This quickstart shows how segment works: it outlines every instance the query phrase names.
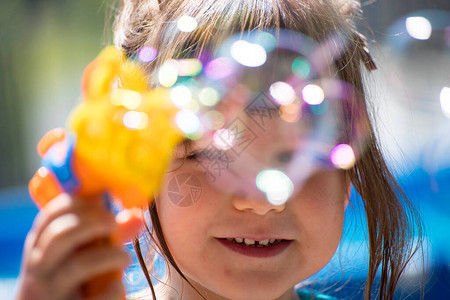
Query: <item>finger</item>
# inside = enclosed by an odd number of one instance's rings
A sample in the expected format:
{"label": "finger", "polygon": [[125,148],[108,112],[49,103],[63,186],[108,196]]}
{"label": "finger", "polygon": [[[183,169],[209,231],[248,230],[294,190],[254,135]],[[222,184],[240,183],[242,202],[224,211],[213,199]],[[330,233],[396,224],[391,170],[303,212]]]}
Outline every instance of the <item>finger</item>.
{"label": "finger", "polygon": [[37,262],[40,270],[43,274],[51,272],[72,253],[77,249],[95,240],[103,238],[108,238],[116,230],[117,226],[113,215],[106,212],[91,212],[86,212],[82,215],[78,215],[71,213],[60,216],[47,226],[45,230],[42,232],[41,237],[36,246],[41,252],[40,262]]}
{"label": "finger", "polygon": [[71,212],[81,211],[88,210],[107,210],[102,207],[103,203],[101,199],[84,199],[76,198],[72,197],[67,194],[61,194],[50,201],[38,214],[32,226],[32,230],[35,234],[35,243],[39,240],[40,236],[45,228],[55,219],[64,214]]}
{"label": "finger", "polygon": [[58,287],[63,293],[62,297],[63,299],[72,293],[84,283],[94,277],[117,270],[121,270],[128,266],[131,260],[128,254],[119,247],[106,246],[101,248],[83,250],[78,253],[69,261],[53,274],[52,280],[54,286]]}
{"label": "finger", "polygon": [[30,253],[31,253],[34,243],[35,245],[36,236],[34,232],[32,231],[30,231],[27,235],[24,244],[24,246],[22,258],[22,267],[26,266],[29,260],[28,258]]}
{"label": "finger", "polygon": [[143,213],[141,209],[137,208],[131,208],[133,209],[124,210],[120,212],[116,215],[116,221],[118,225],[118,229],[113,238],[114,242],[118,244],[122,244],[128,241],[137,236],[142,227],[143,227],[144,223]]}

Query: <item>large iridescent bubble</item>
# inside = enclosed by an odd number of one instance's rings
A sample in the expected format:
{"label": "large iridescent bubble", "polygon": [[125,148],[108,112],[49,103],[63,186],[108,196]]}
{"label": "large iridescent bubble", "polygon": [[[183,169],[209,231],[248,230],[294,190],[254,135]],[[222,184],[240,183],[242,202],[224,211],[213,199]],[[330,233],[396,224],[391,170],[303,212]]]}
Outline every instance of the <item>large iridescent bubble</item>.
{"label": "large iridescent bubble", "polygon": [[170,60],[161,67],[158,74],[160,84],[170,88],[171,101],[181,109],[175,120],[178,126],[189,138],[189,151],[195,159],[185,159],[183,167],[189,172],[200,172],[208,177],[212,184],[226,193],[237,193],[253,196],[265,196],[272,204],[282,204],[300,190],[306,179],[319,170],[348,169],[352,167],[363,150],[367,131],[367,120],[362,101],[352,86],[338,79],[334,63],[344,48],[345,39],[334,37],[319,45],[303,34],[286,31],[275,32],[257,31],[233,36],[225,41],[212,59],[201,61],[197,59]]}
{"label": "large iridescent bubble", "polygon": [[[421,155],[421,149],[428,148],[431,140],[445,139],[447,136],[437,137],[436,135],[446,131],[440,128],[448,128],[450,114],[450,11],[431,9],[413,11],[400,17],[389,26],[387,34],[379,41],[383,51],[380,57],[380,74],[379,83],[383,84],[380,105],[380,116],[387,116],[379,122],[383,124],[389,129],[381,132],[382,142],[392,158],[391,164],[395,166],[405,161],[405,154],[415,159]],[[431,158],[436,159],[440,155],[436,155]]]}
{"label": "large iridescent bubble", "polygon": [[388,71],[392,74],[394,79],[389,82],[394,85],[398,92],[395,97],[399,98],[408,93],[407,102],[416,102],[411,107],[422,106],[426,110],[441,110],[442,116],[433,115],[434,119],[444,116],[450,119],[450,11],[429,9],[415,11],[401,17],[390,25],[385,43],[387,51],[395,61]]}

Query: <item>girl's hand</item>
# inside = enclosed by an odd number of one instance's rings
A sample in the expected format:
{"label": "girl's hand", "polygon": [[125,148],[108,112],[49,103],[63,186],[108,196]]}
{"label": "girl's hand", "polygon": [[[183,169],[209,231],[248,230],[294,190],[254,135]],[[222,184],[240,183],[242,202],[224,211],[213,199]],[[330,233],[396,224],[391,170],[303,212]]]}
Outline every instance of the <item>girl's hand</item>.
{"label": "girl's hand", "polygon": [[[19,287],[16,300],[27,300],[42,299],[51,300],[82,299],[82,287],[93,277],[126,268],[130,261],[129,255],[119,245],[137,235],[143,224],[142,216],[139,209],[126,210],[115,216],[105,208],[101,199],[75,199],[66,194],[62,194],[52,200],[39,212],[27,237],[25,243]],[[122,283],[119,279],[112,283],[99,295],[94,299],[124,299],[124,291]],[[92,243],[101,239],[113,240],[113,243]]]}

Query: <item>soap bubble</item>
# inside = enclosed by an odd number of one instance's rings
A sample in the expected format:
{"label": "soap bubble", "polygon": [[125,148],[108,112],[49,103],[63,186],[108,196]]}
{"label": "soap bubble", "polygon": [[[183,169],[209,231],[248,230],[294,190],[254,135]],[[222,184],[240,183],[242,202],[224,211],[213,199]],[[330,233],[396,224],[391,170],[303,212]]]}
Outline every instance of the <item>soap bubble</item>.
{"label": "soap bubble", "polygon": [[196,20],[192,17],[184,15],[185,16],[180,17],[178,21],[177,22],[177,27],[180,31],[185,32],[191,32],[195,30],[197,28],[198,24]]}
{"label": "soap bubble", "polygon": [[450,12],[441,10],[430,10],[421,10],[412,12],[407,15],[401,17],[391,24],[388,29],[387,39],[386,41],[393,50],[400,51],[406,51],[406,52],[424,49],[425,47],[450,48]]}
{"label": "soap bubble", "polygon": [[[186,160],[182,167],[187,172],[196,172],[201,176],[207,176],[212,185],[226,193],[243,193],[252,197],[263,197],[275,205],[281,205],[301,189],[304,182],[316,172],[323,170],[351,168],[363,151],[367,133],[366,123],[367,117],[363,106],[352,86],[336,78],[333,61],[337,59],[345,45],[329,49],[323,49],[341,43],[343,37],[320,45],[302,34],[285,31],[277,33],[260,31],[231,37],[222,44],[215,57],[202,61],[201,72],[197,75],[177,74],[177,82],[170,82],[172,100],[184,109],[177,115],[176,122],[184,133],[198,132],[190,142],[190,149],[196,153],[195,160]],[[189,101],[199,104],[199,110],[193,111],[180,104]],[[170,62],[169,67],[178,65]]]}
{"label": "soap bubble", "polygon": [[154,61],[156,58],[158,53],[157,49],[156,49],[152,47],[143,47],[138,51],[137,55],[139,60],[145,63],[148,63]]}
{"label": "soap bubble", "polygon": [[[380,136],[385,139],[383,143],[389,148],[393,161],[397,161],[407,153],[415,153],[421,148],[426,146],[430,139],[441,127],[446,125],[450,116],[450,71],[450,11],[429,9],[414,11],[399,18],[389,26],[387,34],[382,42],[382,54],[380,62],[380,70],[386,79],[383,98],[389,99],[386,106],[386,112],[396,115],[389,115],[390,120],[386,120],[394,131],[390,130],[388,134]],[[402,149],[400,154],[398,147]]]}

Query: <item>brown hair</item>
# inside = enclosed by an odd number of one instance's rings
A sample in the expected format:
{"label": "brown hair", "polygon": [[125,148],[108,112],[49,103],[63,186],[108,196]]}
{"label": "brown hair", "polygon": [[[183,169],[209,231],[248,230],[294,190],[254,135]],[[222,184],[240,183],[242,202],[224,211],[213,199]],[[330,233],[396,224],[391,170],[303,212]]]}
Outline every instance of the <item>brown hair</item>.
{"label": "brown hair", "polygon": [[[151,46],[160,50],[158,58],[153,62],[144,66],[151,78],[154,71],[167,59],[189,56],[196,57],[206,48],[214,49],[232,33],[250,30],[277,29],[283,28],[303,33],[320,42],[327,38],[330,34],[339,32],[346,41],[344,51],[335,62],[338,77],[352,85],[356,92],[354,101],[361,101],[366,110],[364,117],[369,134],[365,149],[355,166],[345,172],[362,199],[367,219],[370,258],[364,299],[370,299],[375,278],[381,266],[378,299],[391,299],[407,264],[420,245],[421,225],[418,215],[385,163],[380,150],[367,112],[362,70],[364,64],[370,71],[376,67],[368,54],[364,38],[356,31],[354,22],[360,17],[359,2],[350,0],[262,0],[258,1],[238,0],[231,1],[219,0],[200,0],[196,1],[182,0],[123,0],[115,29],[115,44],[130,56],[144,46]],[[171,254],[164,238],[154,203],[150,208],[152,226],[148,231],[153,245],[159,245],[155,251],[160,252],[169,264],[186,280]],[[198,27],[193,33],[186,33],[176,30],[175,22],[183,15],[192,16],[198,23]],[[138,241],[135,242],[136,247],[141,264],[154,297],[156,297],[149,273],[140,250]],[[419,243],[413,244],[414,230],[418,229]]]}

